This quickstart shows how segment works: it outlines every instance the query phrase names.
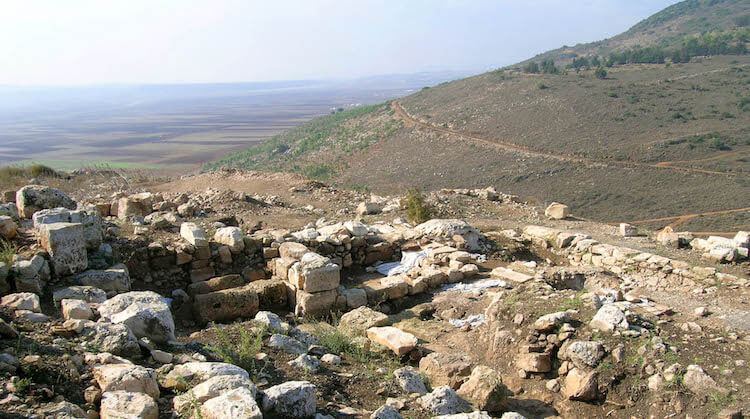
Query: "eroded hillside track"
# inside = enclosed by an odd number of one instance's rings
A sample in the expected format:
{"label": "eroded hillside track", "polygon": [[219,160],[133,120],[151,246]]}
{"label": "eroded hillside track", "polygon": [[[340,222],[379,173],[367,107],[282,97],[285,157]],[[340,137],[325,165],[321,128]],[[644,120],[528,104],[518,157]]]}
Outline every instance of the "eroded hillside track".
{"label": "eroded hillside track", "polygon": [[[457,136],[475,143],[496,148],[510,152],[521,153],[526,155],[548,159],[569,162],[589,166],[632,168],[643,167],[669,170],[686,173],[697,173],[709,175],[717,175],[735,177],[736,173],[708,170],[691,167],[685,167],[673,166],[681,161],[666,161],[653,164],[628,161],[606,161],[580,157],[559,153],[554,154],[533,150],[527,147],[512,143],[498,140],[491,140],[437,126],[417,119],[409,114],[396,100],[390,104],[396,115],[407,123],[439,133],[449,135]],[[726,157],[726,155],[712,157],[704,160],[711,160]]]}

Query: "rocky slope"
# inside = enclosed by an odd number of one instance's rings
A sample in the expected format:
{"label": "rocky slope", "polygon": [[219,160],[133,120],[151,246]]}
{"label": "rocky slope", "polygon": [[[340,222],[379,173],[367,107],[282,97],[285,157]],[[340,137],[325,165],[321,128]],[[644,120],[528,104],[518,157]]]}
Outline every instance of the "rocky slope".
{"label": "rocky slope", "polygon": [[628,226],[609,226],[576,219],[563,204],[541,210],[493,189],[443,190],[426,197],[437,218],[415,226],[403,220],[402,196],[383,197],[340,190],[293,176],[227,170],[142,188],[91,191],[77,189],[81,179],[55,183],[60,189],[31,185],[3,194],[2,216],[4,257],[0,271],[0,410],[10,417],[287,417],[488,417],[739,417],[748,409],[750,314],[745,304],[748,292],[747,232],[730,239],[695,239],[667,232],[641,234]]}

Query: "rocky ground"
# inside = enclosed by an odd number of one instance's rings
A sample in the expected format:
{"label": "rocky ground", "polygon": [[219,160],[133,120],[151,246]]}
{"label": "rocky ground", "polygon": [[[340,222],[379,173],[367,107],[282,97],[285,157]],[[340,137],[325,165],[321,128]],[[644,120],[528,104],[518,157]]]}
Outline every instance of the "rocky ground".
{"label": "rocky ground", "polygon": [[[318,417],[528,417],[739,417],[750,408],[748,280],[747,235],[703,240],[667,232],[648,232],[580,220],[560,206],[545,211],[493,190],[443,190],[427,195],[435,219],[420,225],[407,223],[401,197],[379,197],[335,188],[292,175],[225,171],[162,182],[111,177],[88,173],[66,179],[23,179],[9,186],[0,210],[2,242],[0,277],[0,410],[2,417]],[[415,262],[386,276],[375,269],[410,257]]]}

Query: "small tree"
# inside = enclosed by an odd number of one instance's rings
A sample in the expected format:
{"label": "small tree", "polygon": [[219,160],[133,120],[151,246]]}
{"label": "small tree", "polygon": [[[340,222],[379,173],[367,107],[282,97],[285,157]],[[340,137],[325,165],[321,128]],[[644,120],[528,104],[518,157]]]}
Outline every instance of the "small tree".
{"label": "small tree", "polygon": [[526,64],[523,69],[526,73],[534,74],[539,73],[539,65],[535,62],[531,62],[527,64]]}
{"label": "small tree", "polygon": [[607,71],[602,67],[600,65],[595,71],[595,76],[600,79],[606,79],[607,75]]}
{"label": "small tree", "polygon": [[432,210],[425,202],[423,194],[419,190],[412,188],[407,190],[406,197],[404,203],[406,210],[406,214],[408,221],[416,224],[420,224],[432,218]]}

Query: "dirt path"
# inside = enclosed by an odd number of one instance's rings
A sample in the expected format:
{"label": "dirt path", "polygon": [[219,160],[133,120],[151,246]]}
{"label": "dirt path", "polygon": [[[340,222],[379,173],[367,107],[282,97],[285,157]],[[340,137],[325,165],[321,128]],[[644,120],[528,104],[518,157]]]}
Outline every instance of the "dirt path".
{"label": "dirt path", "polygon": [[407,124],[412,124],[436,132],[449,135],[456,135],[476,143],[501,149],[505,151],[515,152],[548,159],[570,162],[590,166],[619,167],[645,167],[685,172],[699,173],[711,175],[736,176],[736,174],[725,172],[707,170],[688,167],[678,167],[670,165],[676,162],[665,162],[654,164],[618,161],[604,161],[567,155],[562,153],[554,154],[531,150],[527,147],[512,143],[495,140],[489,140],[469,135],[456,131],[438,127],[432,124],[420,121],[410,115],[397,101],[392,101],[392,108],[400,118],[404,120]]}
{"label": "dirt path", "polygon": [[674,161],[666,161],[660,162],[655,165],[659,166],[670,166],[675,164],[688,163],[694,163],[710,161],[721,159],[731,156],[744,153],[750,152],[750,149],[742,149],[744,150],[739,150],[710,157],[701,159],[688,160]]}

